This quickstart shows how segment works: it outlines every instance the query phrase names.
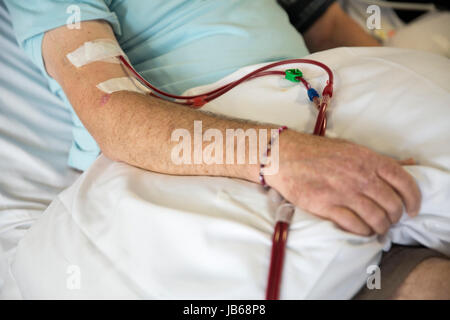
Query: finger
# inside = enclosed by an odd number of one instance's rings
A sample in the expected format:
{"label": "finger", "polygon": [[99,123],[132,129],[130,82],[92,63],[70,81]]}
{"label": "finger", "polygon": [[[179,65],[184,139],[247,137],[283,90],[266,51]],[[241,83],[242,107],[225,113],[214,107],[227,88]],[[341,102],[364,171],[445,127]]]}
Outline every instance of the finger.
{"label": "finger", "polygon": [[401,165],[415,165],[416,163],[416,161],[412,158],[409,158],[405,159],[396,161]]}
{"label": "finger", "polygon": [[361,219],[366,223],[378,234],[384,234],[390,227],[391,223],[387,216],[387,212],[371,199],[360,193],[359,196],[348,201],[348,207],[358,214]]}
{"label": "finger", "polygon": [[394,162],[390,164],[385,166],[380,167],[377,172],[378,176],[389,184],[395,189],[402,199],[405,206],[406,210],[410,216],[416,216],[420,210],[421,200],[421,194],[419,189],[413,177],[405,170],[399,165]]}
{"label": "finger", "polygon": [[393,224],[397,223],[400,219],[403,212],[403,203],[401,198],[393,188],[383,180],[378,177],[371,182],[363,192],[364,194],[375,202],[387,212],[389,220]]}
{"label": "finger", "polygon": [[345,207],[338,206],[334,206],[327,209],[327,213],[326,216],[344,230],[360,235],[367,236],[373,234],[373,231],[368,224],[363,221],[357,214],[350,209]]}

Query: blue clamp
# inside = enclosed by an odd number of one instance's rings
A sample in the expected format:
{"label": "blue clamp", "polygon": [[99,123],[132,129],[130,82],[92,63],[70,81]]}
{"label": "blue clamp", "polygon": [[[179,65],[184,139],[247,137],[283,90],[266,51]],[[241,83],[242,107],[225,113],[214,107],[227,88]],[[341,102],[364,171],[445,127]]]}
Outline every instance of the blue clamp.
{"label": "blue clamp", "polygon": [[320,97],[318,93],[314,88],[310,88],[309,90],[308,88],[307,94],[308,92],[308,96],[311,102],[312,102],[315,97]]}

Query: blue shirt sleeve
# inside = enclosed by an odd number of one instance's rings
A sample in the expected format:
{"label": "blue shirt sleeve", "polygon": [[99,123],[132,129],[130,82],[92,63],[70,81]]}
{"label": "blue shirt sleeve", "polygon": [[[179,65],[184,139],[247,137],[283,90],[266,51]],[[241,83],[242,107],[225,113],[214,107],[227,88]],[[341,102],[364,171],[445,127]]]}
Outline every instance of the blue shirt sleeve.
{"label": "blue shirt sleeve", "polygon": [[[39,68],[42,73],[48,80],[50,90],[61,98],[69,106],[71,105],[58,83],[47,74],[42,57],[42,41],[45,32],[74,22],[73,16],[74,12],[80,12],[79,21],[96,20],[105,20],[110,23],[116,35],[121,35],[121,30],[119,21],[115,13],[110,11],[109,6],[112,0],[81,0],[77,1],[69,0],[41,0],[37,1],[23,0],[4,0],[10,15],[18,42],[35,65]],[[82,170],[86,170],[99,154],[100,149],[94,139],[83,126],[72,107],[70,109],[73,121],[73,140],[69,155],[68,164],[72,167]]]}
{"label": "blue shirt sleeve", "polygon": [[98,20],[100,19],[108,21],[116,34],[120,35],[121,31],[119,22],[115,13],[110,11],[108,6],[109,0],[83,0],[79,1],[61,0],[41,0],[37,1],[21,0],[4,0],[9,12],[17,39],[20,45],[31,59],[47,77],[42,58],[42,53],[41,48],[43,36],[46,31],[65,25],[70,22],[74,12],[70,9],[75,7],[79,13],[80,22],[90,20]]}

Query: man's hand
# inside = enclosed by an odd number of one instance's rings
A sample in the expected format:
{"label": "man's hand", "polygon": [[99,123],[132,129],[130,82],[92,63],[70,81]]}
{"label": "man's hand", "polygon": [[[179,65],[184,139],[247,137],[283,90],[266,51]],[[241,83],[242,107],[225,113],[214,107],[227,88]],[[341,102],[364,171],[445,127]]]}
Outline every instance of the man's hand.
{"label": "man's hand", "polygon": [[[379,234],[385,233],[391,225],[399,221],[405,207],[410,216],[416,216],[420,208],[421,194],[413,178],[400,166],[399,162],[385,156],[376,153],[364,147],[339,139],[332,139],[314,136],[304,136],[292,131],[288,131],[280,136],[280,169],[277,175],[265,177],[268,184],[274,187],[287,199],[299,207],[319,216],[333,221],[342,228],[348,231],[363,235],[369,235],[375,232]],[[404,163],[412,163],[409,159]]]}

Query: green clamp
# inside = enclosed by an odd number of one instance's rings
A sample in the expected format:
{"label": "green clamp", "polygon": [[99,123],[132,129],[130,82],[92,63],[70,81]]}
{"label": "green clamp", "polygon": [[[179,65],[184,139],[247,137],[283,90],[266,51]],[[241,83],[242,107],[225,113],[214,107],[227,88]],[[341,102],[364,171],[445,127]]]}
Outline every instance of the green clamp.
{"label": "green clamp", "polygon": [[303,76],[302,72],[298,69],[289,69],[285,71],[285,78],[290,81],[295,82],[300,82],[299,78]]}

